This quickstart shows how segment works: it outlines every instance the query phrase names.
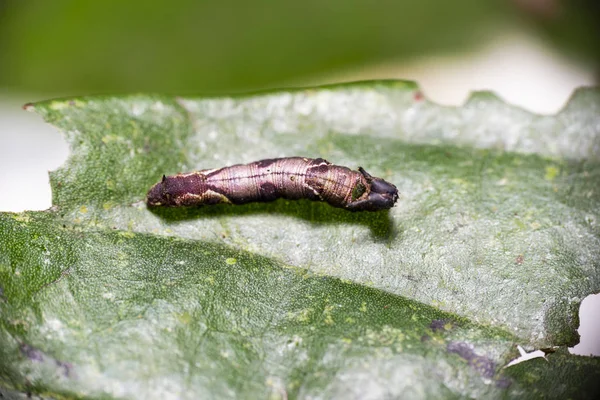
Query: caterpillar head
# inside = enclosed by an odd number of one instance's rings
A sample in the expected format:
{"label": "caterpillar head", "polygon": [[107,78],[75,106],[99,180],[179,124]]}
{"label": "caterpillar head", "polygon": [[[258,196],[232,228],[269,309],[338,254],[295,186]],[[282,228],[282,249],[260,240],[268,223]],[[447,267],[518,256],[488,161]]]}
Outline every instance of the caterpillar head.
{"label": "caterpillar head", "polygon": [[368,189],[365,193],[366,197],[365,199],[362,195],[360,200],[353,201],[348,204],[346,208],[353,211],[376,211],[389,209],[393,207],[398,198],[398,190],[394,185],[380,178],[374,177],[369,174],[361,167],[359,167],[359,171],[366,180]]}

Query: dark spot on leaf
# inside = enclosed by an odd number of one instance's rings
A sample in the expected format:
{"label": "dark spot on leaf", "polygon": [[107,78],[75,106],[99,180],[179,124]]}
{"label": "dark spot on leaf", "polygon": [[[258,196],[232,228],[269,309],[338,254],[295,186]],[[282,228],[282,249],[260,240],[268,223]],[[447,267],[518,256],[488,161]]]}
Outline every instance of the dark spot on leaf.
{"label": "dark spot on leaf", "polygon": [[447,328],[452,326],[451,322],[447,320],[440,319],[438,320],[433,320],[430,325],[431,330],[434,332],[442,332],[447,330]]}
{"label": "dark spot on leaf", "polygon": [[496,367],[495,363],[490,359],[486,357],[477,355],[470,344],[463,342],[455,342],[448,343],[447,350],[450,353],[455,353],[467,361],[469,365],[477,371],[484,377],[491,378],[495,375]]}
{"label": "dark spot on leaf", "polygon": [[33,361],[40,362],[44,361],[44,354],[39,350],[23,342],[20,346],[20,350],[22,354],[28,358]]}
{"label": "dark spot on leaf", "polygon": [[59,360],[55,360],[56,365],[62,369],[63,371],[63,375],[67,377],[69,377],[71,376],[72,364],[67,362],[64,362]]}
{"label": "dark spot on leaf", "polygon": [[52,363],[59,368],[62,372],[63,376],[67,377],[71,376],[72,367],[71,363],[61,361],[48,356],[38,349],[32,346],[25,343],[20,343],[20,350],[22,354],[32,361],[37,362],[47,362]]}
{"label": "dark spot on leaf", "polygon": [[509,378],[503,377],[502,377],[496,380],[496,386],[500,388],[505,389],[509,387],[512,383],[512,382]]}
{"label": "dark spot on leaf", "polygon": [[522,256],[521,254],[517,256],[516,260],[516,264],[520,264],[519,265],[523,263],[524,259],[523,254]]}

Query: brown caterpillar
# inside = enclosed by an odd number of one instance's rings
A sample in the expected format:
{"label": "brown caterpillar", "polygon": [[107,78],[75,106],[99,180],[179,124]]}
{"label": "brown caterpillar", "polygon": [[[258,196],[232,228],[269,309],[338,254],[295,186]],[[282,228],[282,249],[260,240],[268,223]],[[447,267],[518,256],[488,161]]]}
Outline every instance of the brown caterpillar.
{"label": "brown caterpillar", "polygon": [[282,198],[293,200],[304,198],[317,201],[324,201],[335,207],[344,208],[351,211],[377,211],[391,208],[399,198],[396,186],[380,178],[373,177],[359,166],[358,172],[342,166],[334,165],[321,158],[313,159],[298,157],[259,160],[253,163],[235,165],[218,169],[206,170],[170,176],[163,176],[162,180],[151,188],[147,196],[147,205],[152,206],[168,206],[172,207],[185,206],[210,205],[219,203],[242,204],[250,202],[267,202]]}

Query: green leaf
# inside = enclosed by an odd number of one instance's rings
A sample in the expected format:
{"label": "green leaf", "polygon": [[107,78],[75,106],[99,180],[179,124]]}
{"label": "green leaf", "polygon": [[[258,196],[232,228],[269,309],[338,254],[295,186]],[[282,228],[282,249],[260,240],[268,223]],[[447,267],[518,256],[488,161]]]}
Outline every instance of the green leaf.
{"label": "green leaf", "polygon": [[[571,345],[577,341],[578,307],[584,296],[600,290],[600,133],[600,93],[596,90],[579,90],[564,110],[556,116],[536,116],[510,106],[488,93],[476,94],[461,108],[446,108],[425,101],[415,84],[404,82],[368,82],[357,84],[221,98],[178,98],[159,96],[92,97],[50,101],[27,106],[64,132],[73,150],[64,167],[51,173],[54,206],[46,212],[0,213],[0,386],[55,396],[172,398],[218,397],[256,398],[355,397],[525,397],[553,393],[553,385],[565,385],[599,373],[599,360],[562,354],[536,364],[534,376],[523,367],[501,368],[517,356],[517,343],[529,349]],[[272,203],[149,211],[143,202],[146,191],[164,174],[294,155],[317,157],[354,168],[359,166],[396,184],[402,195],[397,205],[387,213],[352,213],[316,202],[279,200]]]}

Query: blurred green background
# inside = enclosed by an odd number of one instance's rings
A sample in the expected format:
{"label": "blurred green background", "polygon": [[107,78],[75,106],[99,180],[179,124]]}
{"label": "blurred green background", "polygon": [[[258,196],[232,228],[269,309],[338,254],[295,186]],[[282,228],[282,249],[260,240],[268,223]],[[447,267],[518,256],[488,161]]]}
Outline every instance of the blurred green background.
{"label": "blurred green background", "polygon": [[287,1],[265,0],[179,0],[156,2],[141,0],[118,1],[54,0],[0,0],[0,90],[53,95],[71,95],[132,92],[158,92],[183,94],[235,92],[327,81],[337,72],[363,68],[391,60],[398,65],[423,56],[444,54],[456,55],[482,46],[497,37],[516,31],[534,32],[561,52],[573,58],[596,65],[600,40],[597,17],[600,2],[593,0],[398,0],[394,1],[320,0]]}

